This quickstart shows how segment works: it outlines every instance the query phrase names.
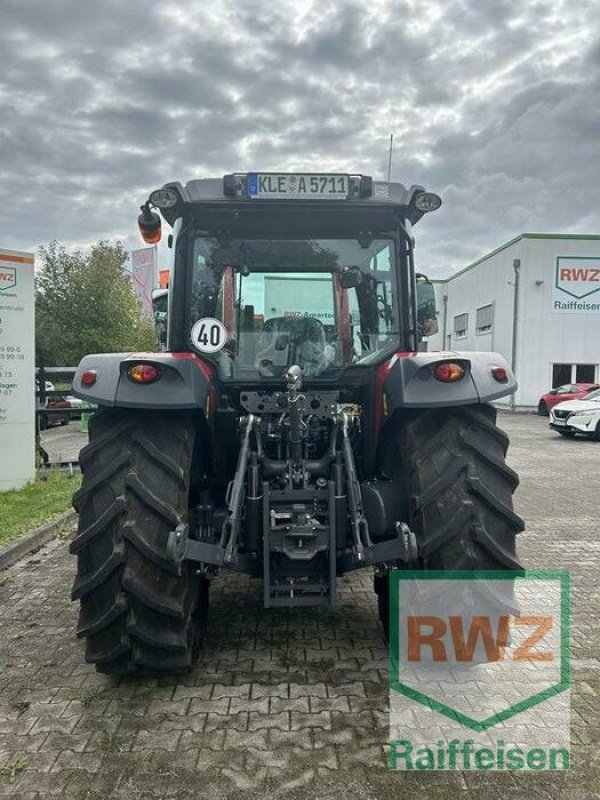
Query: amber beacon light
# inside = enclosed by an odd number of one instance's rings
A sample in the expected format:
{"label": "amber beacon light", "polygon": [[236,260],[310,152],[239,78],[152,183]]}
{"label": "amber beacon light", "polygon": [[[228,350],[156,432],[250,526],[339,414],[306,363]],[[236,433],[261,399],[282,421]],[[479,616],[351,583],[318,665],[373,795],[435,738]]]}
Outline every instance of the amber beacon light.
{"label": "amber beacon light", "polygon": [[161,238],[161,223],[159,215],[155,212],[151,211],[149,202],[140,207],[142,212],[138,217],[138,225],[140,233],[144,241],[148,244],[157,244]]}

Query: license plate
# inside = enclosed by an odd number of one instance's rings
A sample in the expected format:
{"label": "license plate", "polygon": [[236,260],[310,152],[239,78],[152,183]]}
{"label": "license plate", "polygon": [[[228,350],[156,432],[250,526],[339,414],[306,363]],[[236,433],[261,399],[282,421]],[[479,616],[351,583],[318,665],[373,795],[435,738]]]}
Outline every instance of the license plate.
{"label": "license plate", "polygon": [[349,190],[349,175],[298,174],[250,173],[247,177],[247,186],[248,196],[253,199],[347,199]]}

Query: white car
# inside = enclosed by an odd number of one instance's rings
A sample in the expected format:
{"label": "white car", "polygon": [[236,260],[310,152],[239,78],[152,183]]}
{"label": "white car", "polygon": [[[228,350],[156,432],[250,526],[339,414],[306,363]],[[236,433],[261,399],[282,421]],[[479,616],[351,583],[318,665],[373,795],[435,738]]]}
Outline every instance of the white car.
{"label": "white car", "polygon": [[562,402],[556,405],[550,412],[550,427],[565,437],[574,437],[578,432],[590,438],[600,442],[600,389],[591,392],[583,399]]}

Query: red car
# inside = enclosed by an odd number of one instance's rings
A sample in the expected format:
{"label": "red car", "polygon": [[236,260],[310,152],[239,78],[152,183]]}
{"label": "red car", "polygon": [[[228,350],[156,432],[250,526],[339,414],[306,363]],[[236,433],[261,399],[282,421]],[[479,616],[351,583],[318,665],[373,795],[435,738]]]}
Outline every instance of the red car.
{"label": "red car", "polygon": [[599,384],[577,383],[561,385],[560,386],[543,395],[538,404],[538,414],[548,417],[550,409],[559,403],[568,400],[575,400],[582,399],[591,391],[600,388]]}

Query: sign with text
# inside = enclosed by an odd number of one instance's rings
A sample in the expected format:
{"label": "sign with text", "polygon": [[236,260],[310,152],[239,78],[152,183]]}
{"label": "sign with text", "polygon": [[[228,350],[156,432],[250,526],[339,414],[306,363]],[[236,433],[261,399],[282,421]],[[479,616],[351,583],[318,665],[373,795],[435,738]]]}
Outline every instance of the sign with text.
{"label": "sign with text", "polygon": [[0,454],[10,454],[10,458],[0,457],[0,491],[20,487],[35,477],[35,420],[34,349],[34,254],[0,249]]}
{"label": "sign with text", "polygon": [[578,257],[558,256],[556,260],[552,299],[552,308],[554,312],[571,313],[600,313],[600,257]]}

